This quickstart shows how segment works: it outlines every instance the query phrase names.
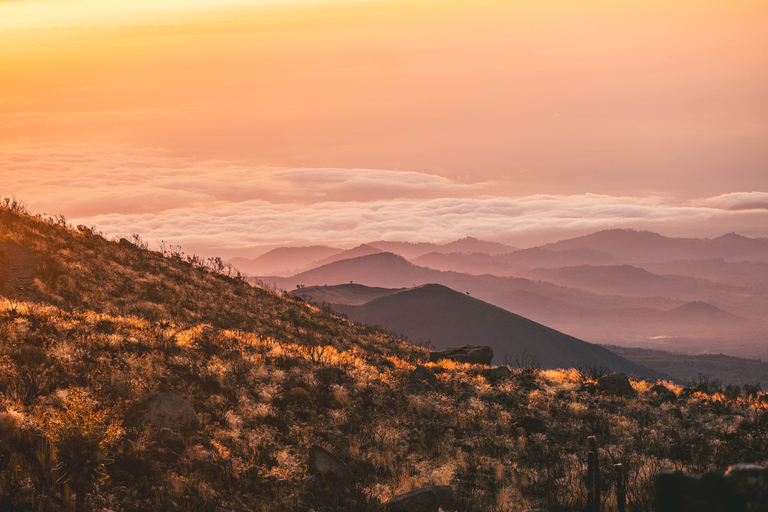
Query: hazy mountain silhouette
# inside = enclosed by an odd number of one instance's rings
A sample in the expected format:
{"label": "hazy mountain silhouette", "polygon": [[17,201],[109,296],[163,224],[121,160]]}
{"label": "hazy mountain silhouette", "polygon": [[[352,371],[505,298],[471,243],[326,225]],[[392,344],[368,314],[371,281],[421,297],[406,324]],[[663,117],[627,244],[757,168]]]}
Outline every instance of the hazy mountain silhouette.
{"label": "hazy mountain silhouette", "polygon": [[383,251],[395,253],[408,259],[417,258],[429,253],[436,253],[440,254],[455,253],[464,254],[481,252],[493,255],[515,251],[514,247],[496,242],[486,241],[471,237],[466,237],[446,244],[375,241],[368,244]]}
{"label": "hazy mountain silhouette", "polygon": [[[437,284],[428,284],[404,290],[394,290],[387,294],[361,305],[331,304],[333,310],[348,315],[351,321],[380,326],[407,337],[412,342],[432,345],[437,348],[446,348],[466,344],[487,345],[493,347],[495,364],[500,364],[506,355],[513,360],[525,357],[538,361],[544,368],[576,367],[589,365],[606,366],[615,371],[655,377],[659,374],[624,359],[599,346],[588,343],[482,301]],[[304,289],[292,292],[306,297]]]}
{"label": "hazy mountain silhouette", "polygon": [[743,321],[744,319],[722,309],[702,301],[693,301],[667,311],[665,315],[668,319],[676,321],[705,323],[726,322],[736,322]]}
{"label": "hazy mountain silhouette", "polygon": [[[658,348],[664,340],[683,339],[691,351],[704,351],[725,343],[733,349],[729,353],[751,357],[768,357],[761,335],[765,328],[765,311],[768,306],[768,295],[734,287],[707,285],[714,288],[699,297],[695,292],[678,299],[661,296],[631,296],[617,284],[617,291],[626,295],[606,295],[531,279],[485,275],[471,275],[449,271],[439,271],[415,265],[392,253],[378,253],[362,257],[339,261],[298,274],[289,278],[273,277],[261,278],[266,285],[291,290],[298,285],[332,285],[353,283],[382,288],[408,288],[431,283],[441,284],[462,293],[469,292],[472,296],[506,310],[588,341]],[[749,320],[739,322],[721,321],[703,323],[695,320],[676,319],[667,312],[688,302],[701,300]],[[666,349],[677,349],[672,346],[661,345]],[[630,269],[631,274],[639,269]]]}
{"label": "hazy mountain silhouette", "polygon": [[368,244],[362,244],[351,249],[341,251],[328,257],[310,262],[305,268],[310,269],[319,267],[338,261],[350,259],[383,252],[381,250]]}
{"label": "hazy mountain silhouette", "polygon": [[650,262],[690,259],[709,259],[722,258],[728,261],[768,261],[768,238],[749,238],[733,233],[727,234],[713,239],[671,238],[647,231],[638,231],[627,229],[610,229],[584,236],[543,245],[542,248],[552,250],[560,250],[588,248],[607,253],[624,263]]}
{"label": "hazy mountain silhouette", "polygon": [[756,262],[728,262],[721,258],[704,260],[681,260],[662,262],[645,262],[637,265],[657,274],[673,274],[704,279],[721,284],[753,288],[768,288],[768,263]]}
{"label": "hazy mountain silhouette", "polygon": [[294,273],[304,268],[312,262],[323,259],[342,252],[341,249],[318,245],[313,246],[291,247],[278,247],[252,259],[242,258],[233,258],[227,262],[242,272],[251,275],[277,274]]}
{"label": "hazy mountain silhouette", "polygon": [[723,288],[734,289],[698,278],[684,276],[668,275],[663,276],[652,273],[642,268],[629,265],[619,265],[601,266],[583,265],[575,267],[564,267],[548,269],[537,269],[523,273],[524,277],[550,282],[563,286],[577,288],[599,294],[631,296],[660,296],[687,300],[728,292]]}
{"label": "hazy mountain silhouette", "polygon": [[512,276],[531,269],[583,265],[609,265],[617,262],[612,256],[589,248],[583,248],[571,250],[555,251],[537,248],[523,249],[508,253],[493,255],[486,252],[464,253],[442,253],[434,252],[412,259],[413,263],[435,269],[454,271],[471,274],[490,274],[500,276]]}

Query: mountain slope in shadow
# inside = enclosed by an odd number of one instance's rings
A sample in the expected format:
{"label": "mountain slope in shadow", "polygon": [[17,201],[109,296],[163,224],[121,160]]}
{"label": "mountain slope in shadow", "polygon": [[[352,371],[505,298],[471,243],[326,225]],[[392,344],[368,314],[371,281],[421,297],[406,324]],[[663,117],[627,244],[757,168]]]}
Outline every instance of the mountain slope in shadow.
{"label": "mountain slope in shadow", "polygon": [[[494,353],[494,362],[499,365],[505,358],[509,361],[535,360],[544,368],[558,368],[596,366],[608,367],[612,370],[659,379],[659,373],[620,357],[601,347],[583,341],[439,284],[428,284],[403,290],[397,290],[359,305],[331,303],[332,310],[347,315],[352,321],[380,326],[395,333],[403,335],[413,342],[427,344],[440,349],[467,344],[492,346]],[[328,299],[335,295],[329,291],[337,287],[330,286],[296,290],[292,293],[305,297],[318,297],[318,289],[325,288]],[[383,293],[383,289],[376,289],[373,293]],[[336,295],[348,292],[342,288]]]}

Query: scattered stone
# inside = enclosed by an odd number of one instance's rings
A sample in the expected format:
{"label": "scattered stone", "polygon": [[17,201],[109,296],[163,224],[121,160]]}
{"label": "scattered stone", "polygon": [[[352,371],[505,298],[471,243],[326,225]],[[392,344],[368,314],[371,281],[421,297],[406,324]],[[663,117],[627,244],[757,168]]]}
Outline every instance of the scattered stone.
{"label": "scattered stone", "polygon": [[656,394],[660,398],[662,402],[667,401],[672,402],[676,402],[677,398],[676,394],[671,390],[665,386],[660,384],[655,384],[650,390],[651,393]]}
{"label": "scattered stone", "polygon": [[327,386],[333,384],[343,384],[347,376],[345,372],[339,368],[331,367],[327,367],[325,368],[320,368],[314,372],[315,379]]}
{"label": "scattered stone", "polygon": [[176,430],[191,430],[198,426],[198,419],[195,413],[191,402],[179,394],[168,391],[156,391],[145,395],[134,401],[127,410],[124,417],[124,426],[136,428],[146,425],[150,425],[159,429],[166,428]]}
{"label": "scattered stone", "polygon": [[437,496],[432,487],[424,487],[395,497],[385,503],[385,507],[388,512],[438,512],[440,506]]}
{"label": "scattered stone", "polygon": [[481,370],[481,375],[490,382],[494,383],[508,377],[512,374],[511,370],[506,366],[500,366],[488,369]]}
{"label": "scattered stone", "polygon": [[410,381],[414,383],[421,384],[425,383],[433,386],[437,384],[438,380],[435,374],[429,369],[421,365],[417,365],[416,369],[411,372],[409,376]]}
{"label": "scattered stone", "polygon": [[346,464],[338,457],[329,451],[317,445],[310,446],[308,461],[308,467],[310,475],[319,475],[326,479],[351,480],[352,476],[351,472]]}
{"label": "scattered stone", "polygon": [[597,382],[597,390],[602,393],[614,396],[631,397],[637,396],[637,391],[632,388],[629,378],[623,373],[608,375],[599,378]]}
{"label": "scattered stone", "polygon": [[431,352],[429,358],[430,362],[436,362],[442,359],[448,359],[456,362],[474,364],[491,365],[493,357],[493,349],[488,346],[481,346],[465,345],[460,347],[451,348],[439,351],[435,351]]}

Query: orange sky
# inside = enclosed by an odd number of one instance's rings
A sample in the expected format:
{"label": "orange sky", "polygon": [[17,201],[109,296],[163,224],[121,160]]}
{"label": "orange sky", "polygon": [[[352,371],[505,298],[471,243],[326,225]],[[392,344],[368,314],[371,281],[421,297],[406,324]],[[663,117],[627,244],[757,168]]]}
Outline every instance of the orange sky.
{"label": "orange sky", "polygon": [[[403,215],[436,199],[484,201],[518,199],[544,194],[562,198],[606,196],[623,205],[652,200],[676,208],[703,204],[718,196],[760,198],[768,191],[768,2],[747,0],[429,1],[268,2],[39,0],[0,0],[0,153],[0,195],[20,195],[32,208],[105,223],[112,231],[138,225],[154,234],[173,234],[197,244],[183,229],[171,229],[173,208],[189,208],[203,217],[223,208],[243,207],[241,216],[249,218],[248,201],[316,208],[328,200],[355,205],[354,213],[382,211],[372,201],[411,200]],[[475,217],[493,225],[477,205],[464,219],[468,233],[399,227],[353,233],[341,223],[302,232],[287,243],[324,238],[350,244],[364,236],[435,238],[472,234]],[[310,181],[331,194],[304,192],[300,180],[274,180],[280,169],[338,169],[345,176],[342,189],[318,170]],[[750,212],[750,219],[725,217],[710,226],[768,236],[765,210]],[[381,181],[400,179],[406,182],[418,175],[419,187],[381,195]],[[144,171],[167,178],[159,185],[125,186]],[[601,226],[583,220],[602,215],[578,210],[572,216],[583,230]],[[685,215],[673,223],[679,233],[693,225]],[[626,217],[604,214],[606,223],[621,224]],[[204,175],[211,186],[188,189]],[[626,222],[649,221],[645,213]],[[512,227],[501,235],[514,239]]]}

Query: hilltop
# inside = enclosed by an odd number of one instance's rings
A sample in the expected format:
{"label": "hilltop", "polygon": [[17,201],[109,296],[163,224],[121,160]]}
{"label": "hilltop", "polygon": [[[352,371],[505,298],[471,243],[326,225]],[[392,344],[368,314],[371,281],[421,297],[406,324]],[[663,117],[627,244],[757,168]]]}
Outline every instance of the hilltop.
{"label": "hilltop", "polygon": [[[175,250],[151,251],[139,237],[109,241],[88,226],[69,226],[64,219],[26,215],[22,207],[7,202],[0,210],[0,242],[33,261],[28,287],[17,287],[9,272],[14,255],[4,249],[0,261],[4,282],[0,304],[0,510],[218,511],[380,511],[391,497],[427,485],[450,485],[460,511],[523,510],[544,506],[551,511],[581,510],[587,505],[584,483],[587,435],[599,437],[598,459],[605,473],[617,460],[626,468],[628,511],[652,508],[654,474],[663,469],[681,469],[695,473],[724,468],[733,462],[767,463],[768,419],[766,394],[753,387],[723,390],[706,382],[685,388],[668,382],[628,381],[620,394],[604,386],[600,370],[515,368],[492,378],[486,368],[444,360],[430,364],[427,351],[376,329],[355,324],[296,298],[250,285],[217,258],[204,259]],[[337,478],[319,471],[310,458],[319,446],[332,451],[345,468]],[[147,402],[159,398],[172,400],[181,412],[164,420],[148,415]],[[608,508],[615,505],[613,488],[607,472],[603,487]]]}
{"label": "hilltop", "polygon": [[[436,284],[428,284],[406,289],[369,289],[360,285],[347,285],[299,288],[291,293],[321,305],[326,302],[336,312],[344,314],[352,320],[363,324],[381,326],[415,343],[432,346],[437,350],[468,344],[490,346],[494,352],[494,363],[500,364],[504,361],[513,364],[526,358],[546,369],[596,366],[641,377],[662,378],[661,374],[635,364],[601,347],[588,343],[444,286]],[[342,293],[352,286],[356,287],[356,294]]]}

